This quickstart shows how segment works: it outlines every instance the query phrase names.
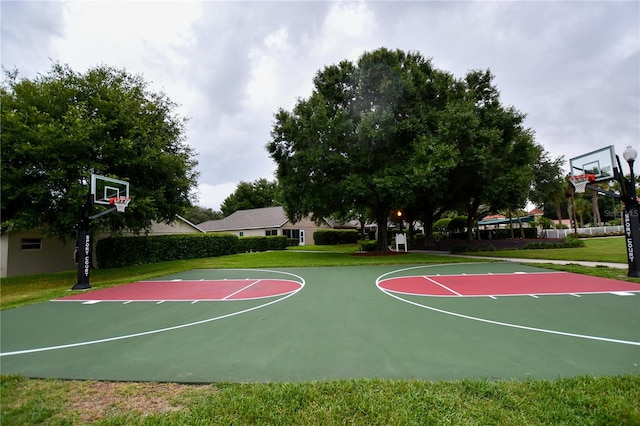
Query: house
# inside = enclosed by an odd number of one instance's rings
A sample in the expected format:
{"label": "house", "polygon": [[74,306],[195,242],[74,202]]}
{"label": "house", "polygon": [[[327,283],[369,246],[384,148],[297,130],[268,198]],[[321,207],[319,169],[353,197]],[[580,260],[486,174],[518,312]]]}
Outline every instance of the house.
{"label": "house", "polygon": [[[0,277],[6,277],[73,270],[77,269],[77,263],[75,263],[75,240],[63,241],[54,237],[49,238],[45,237],[37,230],[30,231],[8,231],[0,235]],[[173,224],[154,223],[148,235],[161,235],[195,233],[201,233],[205,231],[178,215],[176,220]],[[110,233],[100,233],[93,240],[93,248],[99,239],[108,237]],[[133,233],[124,233],[124,235],[133,235]]]}
{"label": "house", "polygon": [[283,207],[282,206],[271,207],[254,209],[242,210],[237,211],[223,219],[208,221],[197,225],[207,233],[227,233],[234,234],[240,237],[245,236],[284,236],[299,240],[299,245],[313,245],[313,233],[320,229],[332,229],[325,220],[319,225],[308,218],[305,218],[298,222],[293,223],[289,220]]}

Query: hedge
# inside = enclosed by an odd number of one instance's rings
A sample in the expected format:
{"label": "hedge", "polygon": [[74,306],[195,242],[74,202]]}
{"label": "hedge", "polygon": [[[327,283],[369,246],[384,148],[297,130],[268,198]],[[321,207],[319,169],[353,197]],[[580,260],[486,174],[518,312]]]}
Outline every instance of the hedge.
{"label": "hedge", "polygon": [[584,241],[578,239],[571,236],[567,236],[562,242],[536,242],[525,245],[522,249],[541,249],[564,248],[574,248],[585,247]]}
{"label": "hedge", "polygon": [[[285,236],[248,236],[238,238],[238,253],[253,252],[257,252],[271,250],[283,250],[287,248],[287,246],[291,245],[291,241]],[[296,245],[298,244],[298,240],[296,239]]]}
{"label": "hedge", "polygon": [[239,253],[272,250],[284,250],[287,246],[299,244],[297,239],[291,240],[284,236],[254,237],[239,237],[229,234],[180,234],[176,235],[124,237],[110,237],[99,240],[96,246],[96,255],[98,268],[111,268],[147,264],[166,261],[213,257]]}
{"label": "hedge", "polygon": [[377,247],[377,241],[375,240],[359,240],[358,243],[360,247],[360,250],[364,252],[374,252]]}
{"label": "hedge", "polygon": [[[481,229],[480,232],[480,240],[492,240],[511,239],[511,230],[508,228],[502,228],[493,230]],[[524,238],[529,239],[533,239],[538,238],[538,230],[535,228],[523,228],[524,234]],[[467,232],[456,232],[448,234],[449,239],[458,240],[466,240],[468,236]],[[521,238],[520,228],[514,223],[513,234],[516,238]],[[474,229],[473,233],[475,238],[477,235],[477,229]]]}
{"label": "hedge", "polygon": [[329,230],[319,230],[314,232],[313,236],[315,245],[327,245],[348,244],[352,244],[357,243],[360,237],[360,233],[356,230],[337,230],[331,229]]}
{"label": "hedge", "polygon": [[99,240],[96,246],[96,257],[99,268],[110,268],[153,263],[166,261],[213,257],[234,254],[238,252],[238,236],[226,234],[178,234],[158,236],[110,237]]}

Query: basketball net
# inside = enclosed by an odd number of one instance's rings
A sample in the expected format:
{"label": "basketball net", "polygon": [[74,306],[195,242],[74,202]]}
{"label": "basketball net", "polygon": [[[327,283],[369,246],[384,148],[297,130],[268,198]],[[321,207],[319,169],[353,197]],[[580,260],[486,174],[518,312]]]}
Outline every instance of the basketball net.
{"label": "basketball net", "polygon": [[570,179],[576,193],[584,193],[586,190],[586,185],[595,180],[595,175],[591,174],[584,174],[580,175],[571,176]]}
{"label": "basketball net", "polygon": [[112,197],[114,198],[110,198],[110,203],[115,206],[118,212],[124,212],[130,201],[130,198],[124,197]]}

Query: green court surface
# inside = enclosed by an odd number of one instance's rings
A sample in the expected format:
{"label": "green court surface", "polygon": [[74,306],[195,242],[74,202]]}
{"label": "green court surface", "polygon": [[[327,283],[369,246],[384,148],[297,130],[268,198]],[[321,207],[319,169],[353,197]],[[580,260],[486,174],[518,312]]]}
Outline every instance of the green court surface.
{"label": "green court surface", "polygon": [[[88,302],[52,301],[1,312],[0,372],[38,378],[196,382],[265,382],[371,378],[445,380],[469,378],[517,379],[640,373],[640,293],[632,291],[609,291],[596,294],[558,294],[462,297],[440,297],[384,292],[376,284],[378,279],[419,275],[457,275],[512,274],[516,286],[520,276],[539,274],[540,280],[547,280],[544,269],[510,263],[477,263],[457,265],[336,267],[259,270],[195,270],[162,280],[287,279],[304,285],[298,292],[252,299],[205,301],[105,301],[97,298]],[[572,274],[547,276],[566,281]]]}

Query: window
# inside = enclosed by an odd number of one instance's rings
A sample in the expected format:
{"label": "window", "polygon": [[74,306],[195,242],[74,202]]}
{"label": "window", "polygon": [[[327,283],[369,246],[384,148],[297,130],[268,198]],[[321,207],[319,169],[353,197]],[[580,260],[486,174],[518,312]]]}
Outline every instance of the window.
{"label": "window", "polygon": [[291,239],[298,239],[299,241],[300,235],[300,230],[294,229],[283,229],[283,235]]}
{"label": "window", "polygon": [[40,250],[41,248],[41,239],[37,238],[26,238],[21,240],[21,249],[24,250]]}
{"label": "window", "polygon": [[239,237],[243,237],[244,236],[244,232],[243,231],[239,231]]}
{"label": "window", "polygon": [[278,233],[277,229],[273,229],[269,230],[266,230],[265,232],[265,236],[277,236],[278,234]]}

